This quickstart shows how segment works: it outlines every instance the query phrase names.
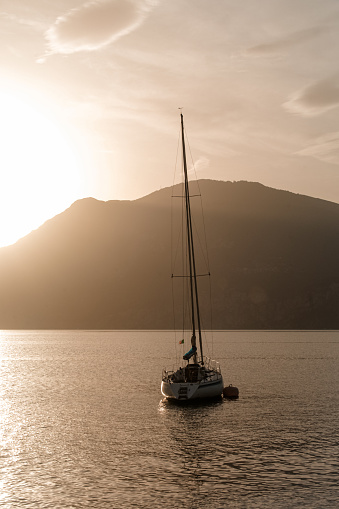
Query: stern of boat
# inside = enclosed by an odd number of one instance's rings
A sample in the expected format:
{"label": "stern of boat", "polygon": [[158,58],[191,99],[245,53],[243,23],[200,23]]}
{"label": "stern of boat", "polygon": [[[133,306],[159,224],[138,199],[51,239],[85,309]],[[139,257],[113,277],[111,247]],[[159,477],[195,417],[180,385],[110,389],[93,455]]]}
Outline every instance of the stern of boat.
{"label": "stern of boat", "polygon": [[224,387],[220,367],[208,362],[204,365],[199,364],[195,365],[189,364],[184,368],[171,371],[164,370],[162,375],[161,392],[168,399],[174,399],[180,401],[200,399],[220,397]]}

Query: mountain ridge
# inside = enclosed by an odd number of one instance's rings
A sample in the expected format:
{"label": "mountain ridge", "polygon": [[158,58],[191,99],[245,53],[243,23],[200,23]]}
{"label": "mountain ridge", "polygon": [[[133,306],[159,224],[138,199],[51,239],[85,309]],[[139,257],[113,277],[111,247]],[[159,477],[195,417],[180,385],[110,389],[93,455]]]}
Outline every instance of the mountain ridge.
{"label": "mountain ridge", "polygon": [[[0,249],[0,329],[173,329],[171,282],[171,202],[172,188],[165,188],[133,201],[112,200],[105,202],[91,198],[78,199],[71,206],[13,245]],[[192,184],[192,209],[200,204],[200,190],[202,196],[212,278],[213,326],[218,329],[333,329],[339,328],[339,213],[339,204],[270,188],[257,183],[200,180],[196,189]],[[209,303],[203,293],[201,301],[203,307]],[[176,210],[182,201],[173,198]]]}

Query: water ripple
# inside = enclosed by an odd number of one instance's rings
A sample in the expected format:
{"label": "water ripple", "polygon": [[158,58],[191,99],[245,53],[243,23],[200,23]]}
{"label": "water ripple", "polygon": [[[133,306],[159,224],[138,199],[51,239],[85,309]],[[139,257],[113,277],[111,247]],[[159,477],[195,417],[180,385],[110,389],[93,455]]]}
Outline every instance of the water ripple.
{"label": "water ripple", "polygon": [[222,354],[225,379],[240,386],[240,398],[236,401],[221,400],[208,405],[176,406],[160,400],[159,381],[164,356],[170,355],[166,350],[167,333],[108,332],[102,333],[60,332],[22,333],[2,335],[0,346],[0,505],[1,509],[140,508],[168,508],[197,509],[205,506],[211,508],[338,508],[339,435],[337,428],[339,405],[339,394],[331,389],[338,386],[338,334],[328,334],[329,341],[320,346],[313,340],[294,343],[286,333],[261,343],[256,333],[244,333],[243,342],[228,341],[227,332],[218,346]]}

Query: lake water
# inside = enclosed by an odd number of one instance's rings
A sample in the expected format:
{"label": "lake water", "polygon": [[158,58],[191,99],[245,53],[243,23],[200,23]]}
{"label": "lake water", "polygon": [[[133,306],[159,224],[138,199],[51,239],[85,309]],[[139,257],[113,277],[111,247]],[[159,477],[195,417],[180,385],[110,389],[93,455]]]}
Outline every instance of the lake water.
{"label": "lake water", "polygon": [[222,400],[206,405],[178,406],[162,401],[160,386],[162,367],[172,367],[172,351],[182,354],[173,332],[99,331],[3,331],[0,335],[0,506],[7,509],[82,508],[191,508],[339,508],[339,368],[339,332],[215,332],[213,336],[213,354],[220,361],[225,384],[231,383],[240,389],[240,398],[235,401]]}

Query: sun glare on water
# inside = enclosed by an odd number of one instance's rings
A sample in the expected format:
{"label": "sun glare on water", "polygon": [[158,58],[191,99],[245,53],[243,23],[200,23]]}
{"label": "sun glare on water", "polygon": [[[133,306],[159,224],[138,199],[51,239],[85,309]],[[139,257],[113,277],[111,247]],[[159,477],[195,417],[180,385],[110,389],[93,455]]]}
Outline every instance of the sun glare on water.
{"label": "sun glare on water", "polygon": [[0,247],[11,244],[34,229],[40,226],[46,220],[61,212],[81,195],[82,186],[81,182],[80,163],[72,148],[70,141],[66,139],[57,123],[35,107],[5,92],[0,92],[0,134],[1,138],[0,167]]}

